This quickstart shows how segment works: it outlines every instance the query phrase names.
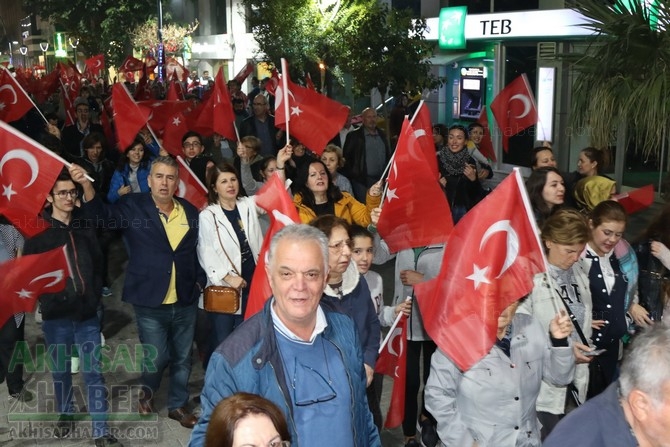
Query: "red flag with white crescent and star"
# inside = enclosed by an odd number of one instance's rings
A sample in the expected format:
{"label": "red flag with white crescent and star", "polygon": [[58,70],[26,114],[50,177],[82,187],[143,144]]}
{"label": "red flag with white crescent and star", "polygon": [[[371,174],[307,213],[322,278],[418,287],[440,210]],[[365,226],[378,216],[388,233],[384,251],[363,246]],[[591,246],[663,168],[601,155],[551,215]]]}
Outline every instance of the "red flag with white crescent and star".
{"label": "red flag with white crescent and star", "polygon": [[391,398],[386,418],[384,424],[384,428],[394,428],[402,424],[404,418],[405,398],[406,376],[406,368],[407,362],[406,358],[407,342],[406,327],[408,318],[401,313],[398,317],[397,324],[391,328],[387,343],[381,348],[375,368],[375,373],[385,374],[393,379],[393,386]]}
{"label": "red flag with white crescent and star", "polygon": [[117,82],[112,88],[112,107],[114,111],[113,115],[118,143],[118,149],[122,152],[132,143],[141,129],[147,125],[151,112],[149,108],[145,106],[139,106],[130,95],[123,84]]}
{"label": "red flag with white crescent and star", "polygon": [[123,62],[119,68],[119,72],[133,72],[142,70],[144,67],[144,63],[140,60],[132,56],[128,56]]}
{"label": "red flag with white crescent and star", "polygon": [[2,72],[0,75],[0,120],[7,122],[16,121],[25,115],[33,106],[31,101],[24,90],[8,70],[3,67],[0,70]]}
{"label": "red flag with white crescent and star", "polygon": [[89,73],[93,78],[97,78],[102,70],[104,70],[105,62],[104,58],[104,54],[99,54],[89,58],[85,60],[85,73]]}
{"label": "red flag with white crescent and star", "polygon": [[71,271],[67,259],[64,245],[46,252],[37,254],[25,255],[7,262],[0,264],[0,326],[4,325],[10,317],[19,312],[34,312],[38,298],[41,294],[50,293],[57,293],[65,288],[67,278],[71,276]]}
{"label": "red flag with white crescent and star", "polygon": [[453,227],[450,208],[446,196],[442,190],[433,170],[433,166],[429,163],[412,127],[405,117],[387,180],[388,185],[377,227],[379,234],[386,242],[392,254],[403,249],[419,247],[446,242]]}
{"label": "red flag with white crescent and star", "polygon": [[241,85],[251,73],[253,73],[255,66],[254,62],[250,61],[237,73],[233,79],[239,83]]}
{"label": "red flag with white crescent and star", "polygon": [[434,279],[415,285],[414,289],[426,330],[437,345],[463,371],[467,370],[489,352],[496,339],[498,317],[505,308],[531,291],[535,274],[547,271],[546,262],[540,241],[539,234],[520,173],[516,170],[505,179],[485,198],[465,215],[454,228],[445,248],[440,272]]}
{"label": "red flag with white crescent and star", "polygon": [[0,212],[13,222],[20,229],[26,225],[30,225],[29,219],[34,218],[43,208],[45,201],[64,165],[62,160],[58,158],[54,153],[4,122],[0,121],[0,189]]}
{"label": "red flag with white crescent and star", "polygon": [[169,100],[145,100],[136,102],[140,106],[144,106],[150,109],[151,111],[148,123],[152,130],[156,132],[164,130],[170,119],[176,114],[180,112],[184,113],[188,113],[193,104],[189,101]]}
{"label": "red flag with white crescent and star", "polygon": [[181,156],[177,156],[176,159],[180,165],[179,172],[179,181],[178,188],[175,195],[188,201],[199,210],[203,210],[208,205],[207,192],[206,188],[195,175],[188,165],[185,162]]}
{"label": "red flag with white crescent and star", "polygon": [[437,161],[437,157],[432,132],[432,122],[429,109],[425,105],[424,100],[421,100],[410,122],[410,124],[414,130],[415,137],[424,153],[426,160],[435,176],[435,179],[439,179],[440,176]]}
{"label": "red flag with white crescent and star", "polygon": [[182,112],[177,112],[165,124],[163,136],[163,146],[171,155],[178,156],[183,155],[182,146],[182,138],[189,129],[186,119]]}
{"label": "red flag with white crescent and star", "polygon": [[495,118],[503,138],[503,148],[507,153],[509,138],[512,136],[537,123],[538,119],[538,114],[533,93],[532,92],[526,74],[522,74],[505,87],[494,99],[490,105],[490,108]]}
{"label": "red flag with white crescent and star", "polygon": [[[290,135],[295,137],[308,148],[320,156],[328,143],[343,127],[349,113],[349,108],[337,101],[331,99],[311,89],[294,84],[290,79],[287,62],[282,58],[282,81],[277,87],[275,93],[275,127],[285,130],[289,129]],[[288,102],[289,117],[285,109],[284,101]],[[284,78],[288,89],[287,93],[283,91]]]}
{"label": "red flag with white crescent and star", "polygon": [[272,292],[265,268],[265,260],[272,238],[280,229],[289,224],[300,223],[298,214],[292,199],[289,195],[283,182],[278,174],[273,174],[261,189],[255,195],[256,205],[264,209],[270,218],[270,226],[264,238],[251,282],[245,317],[247,319],[262,309],[267,299],[272,296]]}

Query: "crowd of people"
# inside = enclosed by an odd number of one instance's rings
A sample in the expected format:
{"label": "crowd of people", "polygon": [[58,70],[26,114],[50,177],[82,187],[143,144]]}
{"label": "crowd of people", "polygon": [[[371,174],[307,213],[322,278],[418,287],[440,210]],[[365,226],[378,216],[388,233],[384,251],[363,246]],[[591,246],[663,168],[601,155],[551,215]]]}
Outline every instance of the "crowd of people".
{"label": "crowd of people", "polygon": [[[465,372],[426,333],[413,287],[438,275],[445,244],[417,247],[393,253],[375,230],[381,211],[385,172],[397,134],[386,136],[372,107],[361,111],[362,126],[352,129],[350,120],[320,156],[274,126],[269,97],[263,88],[245,96],[236,85],[229,85],[232,103],[240,104],[240,142],[188,130],[181,140],[184,161],[207,189],[207,206],[201,211],[177,195],[180,165],[147,130],[141,131],[128,147],[115,149],[92,117],[91,91],[76,100],[76,123],[61,129],[55,121],[36,131],[32,121],[17,125],[73,163],[54,183],[43,212],[51,227],[25,242],[9,222],[2,222],[2,259],[42,252],[64,245],[75,273],[64,291],[40,296],[39,316],[47,345],[67,346],[66,350],[51,350],[58,420],[53,434],[60,439],[71,435],[75,418],[71,390],[76,358],[85,378],[96,446],[119,446],[104,418],[108,405],[99,367],[104,296],[112,295],[107,259],[110,243],[121,236],[128,258],[121,299],[132,305],[141,344],[152,349],[144,352],[137,410],[142,415],[153,414],[164,370],[169,368],[167,415],[192,431],[191,446],[380,446],[382,377],[374,372],[383,328],[390,326],[399,314],[407,317],[407,366],[402,427],[406,447],[465,446],[614,445],[667,446],[670,412],[670,329],[661,320],[670,307],[670,205],[633,241],[623,239],[628,217],[623,207],[612,199],[618,185],[603,174],[606,160],[596,148],[583,149],[575,173],[559,172],[551,147],[533,149],[530,173],[526,186],[550,270],[535,276],[533,291],[507,307],[499,316],[496,342],[487,355]],[[469,126],[435,124],[433,132],[440,185],[448,201],[454,224],[490,193],[493,170],[478,148],[484,128],[475,122]],[[244,320],[253,278],[269,222],[255,195],[273,175],[286,182],[301,223],[285,227],[273,237],[264,266],[273,292],[260,312]],[[240,305],[232,313],[207,310],[202,292],[213,286],[236,289]],[[206,373],[199,414],[194,413],[188,390],[194,342]],[[6,369],[13,344],[23,338],[24,315],[17,315],[2,326],[2,367]],[[381,276],[371,267],[395,258],[394,297],[384,300]],[[33,398],[17,369],[5,375],[11,397],[27,401]],[[622,425],[608,431],[609,423]]]}

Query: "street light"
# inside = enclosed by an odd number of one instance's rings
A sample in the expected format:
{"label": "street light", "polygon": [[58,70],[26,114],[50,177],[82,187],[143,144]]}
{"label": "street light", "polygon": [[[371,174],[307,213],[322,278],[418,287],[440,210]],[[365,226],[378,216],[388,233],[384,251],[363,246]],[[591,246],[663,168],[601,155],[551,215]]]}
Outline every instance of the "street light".
{"label": "street light", "polygon": [[22,44],[19,49],[21,56],[22,54],[23,63],[23,67],[26,68],[26,56],[28,51],[28,47],[24,44]]}
{"label": "street light", "polygon": [[77,65],[77,47],[79,43],[79,39],[70,37],[69,39],[69,43],[73,49],[74,57],[74,63],[76,67]]}
{"label": "street light", "polygon": [[43,53],[44,65],[45,71],[48,71],[48,63],[46,53],[49,47],[49,42],[45,40],[42,40],[39,45]]}

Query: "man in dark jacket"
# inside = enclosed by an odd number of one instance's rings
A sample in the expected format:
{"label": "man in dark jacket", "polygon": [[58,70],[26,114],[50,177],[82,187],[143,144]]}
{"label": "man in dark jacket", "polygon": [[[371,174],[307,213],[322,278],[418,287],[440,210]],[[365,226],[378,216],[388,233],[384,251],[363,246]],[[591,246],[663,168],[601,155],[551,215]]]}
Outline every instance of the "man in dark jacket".
{"label": "man in dark jacket", "polygon": [[351,181],[355,198],[364,204],[367,190],[375,183],[380,180],[382,174],[391,157],[391,153],[386,136],[376,125],[377,117],[376,111],[370,107],[362,111],[363,125],[347,135],[343,150],[345,161],[343,173]]}
{"label": "man in dark jacket", "polygon": [[70,158],[82,157],[83,151],[81,144],[85,136],[92,132],[104,133],[103,126],[90,122],[90,110],[88,100],[79,96],[74,102],[76,117],[74,124],[64,127],[62,132],[61,139],[64,149],[65,154]]}
{"label": "man in dark jacket", "polygon": [[37,254],[65,245],[72,275],[67,281],[66,288],[58,293],[44,294],[39,297],[43,319],[42,326],[46,343],[52,359],[54,389],[60,417],[53,434],[59,438],[67,437],[73,429],[73,417],[76,412],[72,399],[73,394],[70,367],[70,358],[73,345],[77,346],[88,393],[88,408],[93,417],[93,434],[96,446],[121,445],[109,432],[104,416],[107,411],[106,390],[100,362],[100,321],[97,314],[102,284],[101,265],[101,251],[93,228],[84,218],[82,209],[76,207],[78,191],[70,175],[65,172],[60,175],[47,199],[51,206],[50,228],[25,242],[24,254]]}
{"label": "man in dark jacket", "polygon": [[254,136],[260,139],[262,143],[259,154],[265,157],[270,155],[276,156],[278,151],[283,145],[283,140],[284,132],[276,128],[274,122],[274,116],[269,113],[270,109],[267,98],[263,95],[256,95],[252,103],[253,115],[243,120],[239,131],[240,137],[249,136]]}
{"label": "man in dark jacket", "polygon": [[87,180],[81,167],[73,166],[70,170],[74,179],[84,187],[85,208],[106,222],[108,227],[122,230],[129,256],[122,299],[133,305],[140,339],[145,348],[142,366],[142,379],[143,393],[138,403],[139,414],[153,413],[153,397],[159,388],[164,369],[170,364],[170,381],[168,393],[168,416],[187,428],[192,428],[198,420],[186,407],[189,399],[188,382],[191,370],[191,349],[193,341],[198,298],[206,282],[206,276],[197,259],[196,249],[198,238],[198,210],[187,201],[174,196],[179,182],[177,161],[168,156],[160,156],[153,160],[148,180],[150,193],[125,194],[115,205],[107,205],[97,196],[91,182]]}

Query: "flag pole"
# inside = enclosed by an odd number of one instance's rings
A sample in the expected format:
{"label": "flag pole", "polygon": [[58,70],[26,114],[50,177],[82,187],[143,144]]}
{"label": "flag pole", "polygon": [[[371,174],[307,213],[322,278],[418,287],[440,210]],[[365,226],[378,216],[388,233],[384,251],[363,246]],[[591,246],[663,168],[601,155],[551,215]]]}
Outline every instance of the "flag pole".
{"label": "flag pole", "polygon": [[233,124],[235,132],[237,138],[237,142],[241,141],[238,129],[235,121],[233,121]]}
{"label": "flag pole", "polygon": [[290,118],[288,98],[288,66],[287,62],[285,58],[281,58],[282,74],[282,97],[284,110],[286,122],[286,145],[290,145],[290,137],[289,124]]}
{"label": "flag pole", "polygon": [[[28,139],[35,147],[41,151],[63,163],[66,167],[71,168],[73,164],[57,154],[53,151],[45,147],[40,143],[32,139],[32,138],[16,129],[3,121],[0,120],[0,128],[12,134],[18,138],[23,139]],[[89,181],[94,182],[94,179],[85,173],[84,175]]]}
{"label": "flag pole", "polygon": [[[404,315],[404,313],[403,312],[399,312],[389,330],[385,338],[381,344],[379,349],[378,354],[382,352],[382,351],[385,347],[390,339],[392,335],[394,330],[397,326],[400,320]],[[407,296],[406,301],[411,301],[411,297]]]}
{"label": "flag pole", "polygon": [[[548,285],[549,283],[549,279],[548,274],[549,266],[540,235],[540,231],[534,216],[526,188],[523,185],[523,181],[519,167],[514,167],[513,172],[517,181],[517,185],[520,191],[527,218],[529,219],[535,237],[538,244],[541,248],[541,254],[544,267],[544,274]],[[555,299],[552,296],[552,304],[557,314],[561,312]]]}

